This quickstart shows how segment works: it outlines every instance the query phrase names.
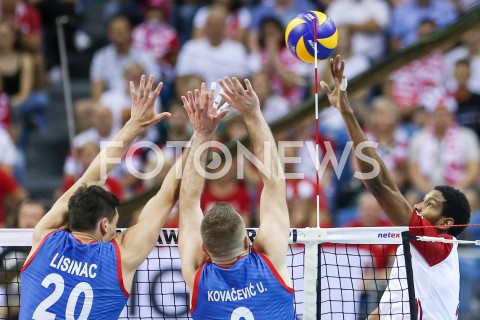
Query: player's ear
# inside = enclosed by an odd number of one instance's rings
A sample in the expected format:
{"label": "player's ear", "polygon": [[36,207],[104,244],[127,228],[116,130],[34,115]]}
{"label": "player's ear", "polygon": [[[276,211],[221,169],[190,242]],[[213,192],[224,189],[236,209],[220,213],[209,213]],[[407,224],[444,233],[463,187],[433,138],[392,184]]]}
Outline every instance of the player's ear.
{"label": "player's ear", "polygon": [[450,217],[444,217],[442,219],[437,227],[443,230],[447,230],[451,227],[450,226],[454,225],[454,219]]}
{"label": "player's ear", "polygon": [[244,247],[247,251],[249,249],[250,243],[248,235],[245,235],[244,242]]}
{"label": "player's ear", "polygon": [[108,230],[108,219],[105,217],[101,219],[100,218],[99,225],[102,236],[106,234]]}

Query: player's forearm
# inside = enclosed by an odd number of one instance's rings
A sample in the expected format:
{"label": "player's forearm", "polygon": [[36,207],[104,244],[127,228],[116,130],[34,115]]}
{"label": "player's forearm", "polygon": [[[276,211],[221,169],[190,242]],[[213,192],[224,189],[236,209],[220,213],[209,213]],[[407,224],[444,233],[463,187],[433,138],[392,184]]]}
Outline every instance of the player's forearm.
{"label": "player's forearm", "polygon": [[280,186],[284,184],[278,182],[285,182],[283,169],[280,165],[277,147],[271,131],[267,123],[260,110],[244,116],[245,122],[254,151],[255,157],[261,161],[264,165],[269,164],[267,168],[266,166],[268,176],[261,170],[258,170],[266,187],[270,185]]}
{"label": "player's forearm", "polygon": [[[205,168],[206,164],[206,160],[208,152],[208,148],[202,148],[203,145],[210,142],[210,136],[202,135],[195,133],[194,134],[190,149],[187,155],[180,190],[181,207],[190,207],[199,205],[205,181],[205,178],[196,168]],[[201,156],[196,155],[201,147],[202,147]],[[196,165],[197,158],[199,162]]]}
{"label": "player's forearm", "polygon": [[[346,124],[349,136],[353,143],[355,154],[361,150],[356,151],[359,146],[362,146],[361,153],[375,162],[380,166],[380,171],[370,179],[364,179],[362,180],[366,187],[372,190],[385,187],[395,190],[396,186],[392,177],[384,163],[378,155],[373,147],[365,146],[361,144],[368,142],[368,141],[363,131],[354,115],[353,111],[349,106],[348,110],[342,112],[342,116]],[[375,167],[371,163],[358,159],[357,163],[361,173],[369,173],[374,171]]]}
{"label": "player's forearm", "polygon": [[[183,153],[180,159],[178,159],[175,163],[170,169],[162,182],[162,186],[157,195],[161,193],[166,193],[167,199],[171,199],[172,203],[179,199],[178,198],[180,193],[181,179],[185,169],[185,167],[189,153],[190,148],[188,146]],[[192,141],[190,139],[189,146],[190,146]]]}
{"label": "player's forearm", "polygon": [[128,121],[125,125],[115,137],[99,154],[93,161],[81,178],[79,180],[80,183],[85,184],[93,184],[106,179],[108,175],[112,170],[120,161],[121,158],[131,144],[141,132],[142,128],[139,124]]}

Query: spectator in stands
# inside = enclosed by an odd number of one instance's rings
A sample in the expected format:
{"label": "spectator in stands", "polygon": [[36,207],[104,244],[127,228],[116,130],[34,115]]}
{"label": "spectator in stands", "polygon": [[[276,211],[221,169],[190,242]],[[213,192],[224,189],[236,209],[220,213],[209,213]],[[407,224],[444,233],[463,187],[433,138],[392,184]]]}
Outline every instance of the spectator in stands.
{"label": "spectator in stands", "polygon": [[0,127],[2,127],[7,130],[11,130],[11,113],[8,96],[3,90],[3,85],[1,77],[0,79]]}
{"label": "spectator in stands", "polygon": [[392,17],[390,33],[391,38],[390,47],[392,51],[397,51],[404,47],[412,44],[419,39],[419,35],[417,31],[422,21],[428,20],[433,21],[438,28],[442,28],[454,22],[457,17],[457,12],[450,2],[446,0],[413,0],[405,3],[394,8],[392,12]]}
{"label": "spectator in stands", "polygon": [[[219,5],[224,7],[228,12],[228,16],[226,24],[226,37],[235,41],[246,44],[247,36],[247,32],[251,23],[251,13],[244,5],[244,0],[213,0],[211,5]],[[198,38],[204,36],[204,30],[209,12],[210,6],[204,6],[199,9],[195,15],[193,22],[194,26],[193,34],[193,38]]]}
{"label": "spectator in stands", "polygon": [[183,105],[178,102],[174,102],[170,107],[171,117],[166,121],[167,129],[167,135],[165,141],[187,141],[190,139],[192,132],[189,122],[187,113],[183,107]]}
{"label": "spectator in stands", "polygon": [[31,198],[27,198],[22,200],[17,207],[14,221],[13,222],[13,227],[18,228],[26,228],[30,229],[35,227],[38,222],[45,214],[47,209],[45,205],[40,201]]}
{"label": "spectator in stands", "polygon": [[[49,71],[49,80],[52,82],[61,82],[60,55],[58,42],[59,38],[57,32],[57,18],[62,17],[68,17],[67,22],[62,26],[64,35],[64,44],[68,54],[76,51],[78,45],[78,49],[82,49],[89,45],[88,42],[91,41],[85,32],[79,33],[79,17],[77,13],[78,4],[79,0],[28,0],[35,3],[41,18],[42,24],[42,38],[43,50],[45,55],[47,67]],[[84,37],[85,41],[82,48],[81,43],[77,41],[80,34]]]}
{"label": "spectator in stands", "polygon": [[291,19],[301,12],[312,9],[310,4],[306,1],[292,0],[275,0],[271,1],[263,1],[254,7],[252,9],[252,22],[250,31],[248,37],[248,46],[250,51],[254,52],[259,50],[258,45],[261,23],[266,18],[274,18],[280,21],[283,29],[285,28]]}
{"label": "spectator in stands", "polygon": [[134,25],[140,23],[143,19],[143,15],[139,4],[144,0],[107,0],[104,7],[104,20],[108,22],[113,18],[120,15],[128,18]]}
{"label": "spectator in stands", "polygon": [[5,222],[16,206],[18,202],[25,198],[26,193],[17,183],[11,174],[4,170],[0,168],[0,227],[5,227]]}
{"label": "spectator in stands", "polygon": [[223,132],[223,136],[221,136],[219,140],[225,143],[232,141],[240,140],[248,135],[248,132],[244,120],[237,114],[235,115],[231,115],[225,119],[224,129]]}
{"label": "spectator in stands", "polygon": [[174,24],[176,29],[179,34],[181,43],[184,43],[192,38],[193,30],[193,21],[196,13],[199,9],[204,4],[202,0],[175,0],[174,20]]}
{"label": "spectator in stands", "polygon": [[[283,163],[286,180],[286,195],[290,216],[291,226],[297,228],[312,227],[316,227],[316,187],[315,180],[308,176],[305,176],[296,178],[295,175],[299,173],[297,163],[293,160],[299,155],[299,148],[289,147],[284,148],[280,148],[280,157]],[[332,222],[327,203],[322,186],[319,187],[320,201],[320,226],[325,228],[332,227]],[[261,185],[258,191],[259,195],[261,191]],[[301,161],[308,161],[308,159],[301,159]]]}
{"label": "spectator in stands", "polygon": [[[114,130],[114,124],[113,115],[110,109],[106,107],[100,106],[95,111],[93,118],[93,127],[86,130],[76,135],[73,140],[73,145],[77,152],[87,143],[93,142],[100,146],[101,141],[111,141],[115,135],[117,131]],[[81,165],[78,161],[74,159],[73,154],[68,154],[64,166],[64,174],[79,177],[83,170]]]}
{"label": "spectator in stands", "polygon": [[167,106],[174,93],[174,86],[175,80],[174,69],[180,45],[179,37],[176,30],[167,22],[170,12],[169,0],[146,0],[145,21],[135,27],[132,33],[132,37],[133,47],[151,54],[156,58],[157,62],[161,66],[162,80],[164,84],[161,94],[162,103]]}
{"label": "spectator in stands", "polygon": [[446,77],[447,87],[451,90],[455,90],[456,86],[454,77],[456,62],[460,60],[469,60],[471,72],[468,82],[468,89],[475,93],[480,94],[480,26],[470,29],[461,36],[461,45],[455,48],[446,54],[446,66],[447,72]]}
{"label": "spectator in stands", "polygon": [[[114,121],[125,121],[130,118],[121,119],[121,107],[125,104],[119,104],[109,108],[101,105],[94,111],[93,122],[93,127],[85,130],[74,137],[73,144],[80,158],[76,161],[70,153],[67,157],[64,166],[64,176],[80,177],[86,167],[81,164],[81,150],[87,143],[93,143],[102,148],[102,143],[111,141],[114,135],[118,132],[119,128]],[[126,158],[138,172],[143,172],[146,161],[145,155],[147,150],[142,147],[126,153],[120,165],[116,166],[110,175],[111,178],[120,181],[123,189],[124,199],[144,191],[143,182],[133,175],[127,166]],[[150,128],[138,137],[136,141],[142,141],[142,140],[154,142],[158,141],[158,133],[155,128]],[[113,114],[117,113],[117,120]],[[112,186],[112,191],[114,193]]]}
{"label": "spectator in stands", "polygon": [[259,99],[263,115],[267,122],[271,123],[285,115],[289,112],[289,101],[280,95],[273,92],[272,88],[270,84],[268,74],[265,72],[259,72],[254,74],[251,78],[252,85]]}
{"label": "spectator in stands", "polygon": [[[359,195],[358,202],[358,218],[346,223],[343,227],[388,227],[393,225],[383,215],[382,209],[380,207],[376,199],[369,193],[364,191]],[[383,262],[382,266],[385,266],[385,262]]]}
{"label": "spectator in stands", "polygon": [[10,173],[13,173],[13,168],[16,162],[17,158],[17,151],[15,146],[8,132],[4,128],[0,126],[0,168]]}
{"label": "spectator in stands", "polygon": [[33,87],[35,91],[44,92],[46,89],[47,84],[46,65],[44,56],[42,51],[45,49],[42,45],[42,32],[43,26],[39,12],[32,3],[36,1],[12,0],[1,0],[0,20],[9,22],[14,26],[15,30],[20,36],[18,44],[22,50],[25,50],[32,55],[34,68],[34,83]]}
{"label": "spectator in stands", "polygon": [[[340,55],[345,58],[346,64],[345,74],[348,79],[351,79],[368,70],[371,64],[370,60],[366,54],[361,53],[357,53],[352,50],[352,38],[353,34],[350,27],[345,25],[337,27],[338,37],[338,43],[334,53]],[[358,111],[361,118],[366,118],[361,114],[366,113],[366,99],[369,92],[369,87],[357,91],[354,95],[351,96],[352,101],[356,107],[356,111]],[[319,79],[330,79],[328,59],[318,64],[319,73]],[[329,111],[334,111],[337,122],[342,123],[340,116],[332,107]],[[329,117],[334,117],[334,115],[330,113]]]}
{"label": "spectator in stands", "polygon": [[[66,174],[64,177],[63,184],[61,190],[60,195],[64,193],[71,187],[72,187],[79,177],[86,169],[100,152],[100,148],[98,144],[94,142],[86,142],[83,146],[79,148],[78,153],[79,160],[81,167],[82,171],[80,175],[76,175]],[[106,190],[112,193],[117,196],[120,200],[124,200],[124,194],[123,187],[120,181],[111,176],[109,176],[106,180],[104,187]]]}
{"label": "spectator in stands", "polygon": [[90,97],[84,97],[75,101],[74,107],[75,113],[75,129],[76,133],[79,133],[89,129],[94,126],[93,125],[95,112],[101,104],[99,101],[96,101]]}
{"label": "spectator in stands", "polygon": [[[15,247],[11,246],[5,248],[0,254],[0,274],[7,276],[2,278],[2,284],[0,287],[0,296],[5,295],[4,300],[0,302],[1,305],[6,307],[0,309],[0,317],[3,319],[18,319],[20,301],[19,297],[20,289],[20,270],[24,263],[30,249],[29,247]],[[14,215],[12,215],[13,221],[10,226],[14,228],[34,228],[39,221],[46,213],[46,208],[44,204],[37,200],[26,198],[19,203]]]}
{"label": "spectator in stands", "polygon": [[478,6],[478,0],[451,0],[452,4],[454,5],[458,12],[463,13],[476,6],[477,4]]}
{"label": "spectator in stands", "polygon": [[473,130],[457,125],[454,120],[454,115],[457,108],[456,101],[441,90],[431,90],[422,97],[421,103],[428,112],[428,125],[414,135],[410,144],[408,169],[410,182],[420,192],[431,190],[433,186],[447,184],[463,190],[473,187],[478,181],[480,158],[480,147],[478,138]]}
{"label": "spectator in stands", "polygon": [[177,92],[186,92],[185,88],[190,76],[194,76],[201,75],[208,85],[226,76],[231,76],[244,77],[248,74],[246,62],[247,58],[247,53],[245,48],[241,43],[225,38],[225,27],[228,14],[223,7],[215,6],[210,9],[207,21],[205,27],[205,37],[194,39],[186,42],[180,51],[176,67],[177,81]]}
{"label": "spectator in stands", "polygon": [[44,124],[44,112],[47,106],[48,101],[44,92],[37,92],[33,90],[34,80],[34,66],[32,57],[29,53],[21,52],[15,48],[15,42],[16,40],[14,27],[8,22],[0,22],[0,72],[3,90],[9,97],[14,116],[16,122],[21,122],[23,125],[22,133],[18,145],[24,149],[28,141],[28,137],[32,126]]}
{"label": "spectator in stands", "polygon": [[[388,26],[390,15],[390,11],[387,3],[382,0],[336,0],[329,5],[326,13],[335,23],[337,27],[347,27],[352,35],[351,41],[352,51],[354,55],[363,55],[373,59],[380,59],[384,54],[386,49],[385,44],[385,34]],[[353,15],[345,14],[345,12],[356,12]]]}
{"label": "spectator in stands", "polygon": [[[109,108],[113,116],[113,126],[115,133],[129,120],[131,107],[130,84],[129,86],[130,81],[137,81],[146,71],[138,62],[131,62],[124,67],[123,74],[123,80],[122,82],[123,86],[121,89],[117,88],[113,88],[103,93],[100,98],[99,101],[101,105]],[[158,113],[160,110],[160,100],[157,100],[155,106]]]}
{"label": "spectator in stands", "polygon": [[393,175],[395,182],[400,190],[403,190],[407,179],[407,164],[409,139],[408,132],[399,126],[399,118],[398,107],[390,99],[380,96],[373,100],[369,116],[367,119],[367,131],[366,135],[368,140],[377,142],[379,144],[376,150],[377,152]]}
{"label": "spectator in stands", "polygon": [[[469,201],[470,206],[472,211],[471,216],[470,224],[480,224],[480,203],[478,191],[473,189],[469,189],[464,193]],[[467,233],[465,238],[469,240],[480,240],[480,226],[471,226],[466,229]]]}
{"label": "spectator in stands", "polygon": [[[180,84],[177,78],[175,92],[175,100],[179,100],[181,96],[185,94],[185,92],[192,91],[199,87],[201,84],[205,82],[204,78],[200,75],[190,74],[192,75],[184,76]],[[179,91],[182,90],[184,91]]]}
{"label": "spectator in stands", "polygon": [[281,23],[278,19],[269,17],[262,20],[260,24],[259,35],[259,45],[249,54],[249,65],[250,69],[253,73],[264,72],[268,75],[268,82],[274,93],[283,97],[289,101],[289,105],[293,108],[303,99],[306,89],[306,83],[305,79],[309,70],[307,65],[294,57],[289,51],[285,44],[284,29]]}
{"label": "spectator in stands", "polygon": [[135,62],[142,66],[147,74],[153,74],[159,80],[159,68],[153,57],[149,54],[131,46],[131,26],[129,20],[123,16],[118,16],[111,19],[108,26],[108,33],[111,44],[99,50],[95,53],[93,58],[90,72],[91,88],[92,97],[97,101],[105,90],[122,90],[125,88],[124,79],[122,75],[123,71],[127,65]]}
{"label": "spectator in stands", "polygon": [[204,191],[201,198],[201,207],[203,212],[208,212],[218,201],[227,202],[234,207],[236,211],[241,215],[245,223],[246,227],[255,227],[252,224],[251,203],[251,199],[247,188],[243,181],[238,179],[236,175],[237,171],[236,160],[234,158],[232,164],[226,173],[222,175],[221,172],[222,166],[212,172],[214,174],[221,174],[218,178],[208,180]]}
{"label": "spectator in stands", "polygon": [[[443,53],[438,50],[434,50],[429,54],[404,66],[390,76],[390,80],[387,90],[389,96],[400,108],[400,115],[403,120],[409,119],[416,108],[418,107],[417,102],[421,94],[426,91],[430,90],[434,88],[443,87],[445,83],[445,61]],[[421,20],[418,25],[417,33],[421,39],[436,31],[436,24],[434,20]]]}
{"label": "spectator in stands", "polygon": [[470,61],[466,60],[458,60],[455,65],[455,73],[454,77],[456,82],[456,88],[453,93],[458,105],[458,109],[456,113],[456,120],[459,125],[468,127],[476,132],[478,137],[480,138],[480,94],[475,93],[470,90],[468,84],[471,77],[471,72]]}

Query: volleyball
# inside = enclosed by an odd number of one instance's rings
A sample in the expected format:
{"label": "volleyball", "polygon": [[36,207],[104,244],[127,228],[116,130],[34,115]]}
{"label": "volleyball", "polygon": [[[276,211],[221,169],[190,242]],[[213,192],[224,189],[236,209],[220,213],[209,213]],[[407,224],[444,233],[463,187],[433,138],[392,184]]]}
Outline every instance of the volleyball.
{"label": "volleyball", "polygon": [[[316,26],[317,40],[317,48],[318,52],[317,57],[318,60],[325,60],[330,56],[337,45],[338,39],[338,34],[337,29],[333,21],[324,13],[317,11],[307,11],[299,14],[288,23],[285,33],[285,39],[288,50],[299,59],[307,63],[314,63],[315,51],[314,53],[315,33],[314,31]],[[316,18],[317,24],[315,27],[315,19]]]}

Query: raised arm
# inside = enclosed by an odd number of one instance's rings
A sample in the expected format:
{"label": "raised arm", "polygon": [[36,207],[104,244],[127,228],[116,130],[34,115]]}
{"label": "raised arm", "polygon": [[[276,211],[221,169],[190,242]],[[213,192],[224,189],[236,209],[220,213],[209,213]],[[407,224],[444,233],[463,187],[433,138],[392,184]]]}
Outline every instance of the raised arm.
{"label": "raised arm", "polygon": [[397,187],[391,174],[373,147],[369,146],[367,139],[356,119],[353,111],[350,106],[346,90],[344,91],[340,90],[343,77],[345,62],[340,60],[340,56],[336,56],[335,59],[330,59],[330,68],[335,84],[335,88],[332,92],[324,81],[320,83],[331,104],[339,110],[346,124],[348,132],[354,148],[358,167],[364,176],[362,180],[367,189],[373,194],[384,211],[394,225],[403,226],[408,225],[412,212],[412,208]]}
{"label": "raised arm", "polygon": [[188,153],[188,148],[182,156],[169,171],[166,176],[159,191],[147,203],[141,212],[136,224],[117,236],[116,240],[120,247],[122,259],[122,269],[125,285],[131,285],[135,272],[151,251],[157,242],[162,228],[179,196],[181,177]]}
{"label": "raised arm", "polygon": [[259,231],[254,243],[254,247],[268,256],[279,272],[286,271],[286,259],[290,226],[288,210],[286,200],[286,184],[283,169],[280,164],[276,144],[270,129],[261,112],[258,98],[249,81],[245,79],[246,90],[237,78],[226,78],[220,83],[224,91],[222,95],[228,103],[242,113],[246,124],[250,139],[252,143],[255,157],[264,165],[265,172],[259,171],[264,185],[260,201],[260,222]]}
{"label": "raised arm", "polygon": [[137,94],[133,82],[130,83],[132,102],[131,117],[130,119],[111,142],[107,145],[93,161],[79,180],[59,198],[52,208],[40,221],[35,228],[33,236],[33,242],[34,246],[40,242],[47,233],[55,229],[67,227],[68,207],[68,201],[75,191],[82,185],[87,185],[96,184],[103,185],[109,173],[117,163],[114,159],[119,160],[129,146],[137,136],[148,127],[169,116],[169,113],[165,113],[157,114],[154,108],[154,103],[158,96],[162,88],[162,82],[158,85],[151,96],[154,79],[151,75],[145,87],[145,75],[140,80],[139,94]]}
{"label": "raised arm", "polygon": [[192,290],[194,282],[195,275],[198,269],[207,257],[206,253],[202,250],[202,241],[200,232],[200,228],[203,217],[203,213],[200,206],[200,200],[204,185],[205,177],[196,168],[205,168],[206,164],[206,160],[209,148],[204,148],[205,143],[209,143],[212,136],[218,124],[227,114],[228,110],[221,111],[219,114],[211,107],[213,102],[213,92],[207,93],[204,84],[202,84],[201,90],[195,90],[195,94],[189,91],[187,97],[182,96],[183,102],[191,123],[194,129],[193,140],[188,154],[180,190],[179,227],[179,253],[180,251],[182,273],[186,283],[190,290]]}

